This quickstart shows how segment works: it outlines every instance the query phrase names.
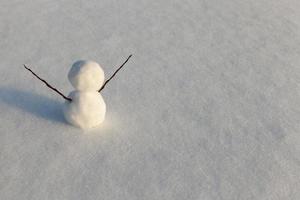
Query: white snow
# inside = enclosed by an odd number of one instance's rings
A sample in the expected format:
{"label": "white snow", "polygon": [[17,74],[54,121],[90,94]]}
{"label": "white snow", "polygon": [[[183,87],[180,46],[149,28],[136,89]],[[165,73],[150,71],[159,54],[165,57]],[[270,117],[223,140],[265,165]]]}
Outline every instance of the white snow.
{"label": "white snow", "polygon": [[[98,0],[66,0],[62,1],[40,0],[1,0],[0,5],[0,182],[0,200],[96,200],[151,200],[155,199],[172,200],[300,200],[300,5],[300,0],[130,0],[126,1]],[[130,54],[134,55],[101,93],[107,106],[105,121],[98,127],[88,131],[73,127],[64,119],[63,110],[64,100],[25,70],[22,65],[26,64],[34,71],[66,95],[74,90],[67,77],[71,64],[80,59],[93,60],[100,64],[108,78]]]}

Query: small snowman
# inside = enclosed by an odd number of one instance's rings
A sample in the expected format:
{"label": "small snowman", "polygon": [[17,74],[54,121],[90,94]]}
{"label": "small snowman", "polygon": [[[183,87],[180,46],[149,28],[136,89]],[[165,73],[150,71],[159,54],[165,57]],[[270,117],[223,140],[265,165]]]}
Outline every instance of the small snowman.
{"label": "small snowman", "polygon": [[68,97],[72,99],[72,101],[65,101],[63,108],[63,112],[66,120],[70,123],[83,129],[95,127],[103,122],[105,117],[106,106],[101,94],[98,91],[104,83],[104,73],[102,69],[98,63],[91,61],[85,61],[81,60],[74,63],[68,74],[68,78],[75,90],[70,93]]}
{"label": "small snowman", "polygon": [[99,125],[104,121],[105,117],[106,109],[106,105],[100,93],[105,86],[116,74],[125,64],[129,59],[133,55],[130,55],[127,59],[114,73],[109,79],[104,82],[104,72],[100,65],[93,61],[89,61],[81,60],[74,63],[71,68],[68,74],[68,78],[75,90],[70,93],[67,97],[53,87],[43,79],[41,78],[25,65],[23,66],[32,73],[36,77],[43,82],[50,88],[56,92],[60,95],[66,100],[63,106],[63,111],[65,119],[71,124],[75,126],[79,127],[83,129],[88,129],[93,128]]}

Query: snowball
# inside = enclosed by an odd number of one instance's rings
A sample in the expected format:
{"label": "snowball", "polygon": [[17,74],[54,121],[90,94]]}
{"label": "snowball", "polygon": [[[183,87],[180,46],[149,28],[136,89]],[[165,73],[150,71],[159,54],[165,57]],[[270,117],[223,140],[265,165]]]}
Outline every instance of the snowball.
{"label": "snowball", "polygon": [[104,80],[104,73],[102,69],[98,63],[91,61],[87,61],[81,60],[76,62],[75,62],[69,72],[68,77],[69,80],[73,86],[76,90],[87,91],[96,91],[100,89],[103,84]]}
{"label": "snowball", "polygon": [[84,129],[92,128],[97,126],[103,122],[105,117],[106,107],[105,103],[102,97],[99,92],[79,91],[74,91],[69,94],[69,97],[73,100],[70,102],[71,101],[66,101],[63,107],[63,112],[66,120],[73,125]]}

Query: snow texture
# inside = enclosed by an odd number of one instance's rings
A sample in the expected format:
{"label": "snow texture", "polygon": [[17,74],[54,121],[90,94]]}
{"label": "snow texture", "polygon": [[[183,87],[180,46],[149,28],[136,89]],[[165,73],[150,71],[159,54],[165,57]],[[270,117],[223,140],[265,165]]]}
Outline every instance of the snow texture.
{"label": "snow texture", "polygon": [[[155,199],[174,200],[300,200],[300,16],[300,0],[294,0],[153,0],[89,0],[66,0],[62,1],[40,0],[0,0],[0,123],[0,198],[6,200],[95,200],[151,200]],[[23,68],[22,63],[27,65],[66,95],[74,89],[66,77],[72,63],[79,59],[94,60],[102,66],[107,78],[111,75],[130,53],[132,58],[102,92],[107,107],[106,120],[97,129],[86,131],[73,127],[65,121],[62,110],[64,100]]]}
{"label": "snow texture", "polygon": [[79,127],[83,129],[87,129],[94,128],[101,124],[105,118],[106,106],[101,94],[98,91],[104,83],[104,73],[102,69],[98,63],[91,61],[85,61],[81,60],[74,63],[68,74],[68,78],[70,82],[76,90],[70,93],[68,97],[72,99],[71,103],[68,99],[64,104],[63,111],[65,118],[69,123]]}

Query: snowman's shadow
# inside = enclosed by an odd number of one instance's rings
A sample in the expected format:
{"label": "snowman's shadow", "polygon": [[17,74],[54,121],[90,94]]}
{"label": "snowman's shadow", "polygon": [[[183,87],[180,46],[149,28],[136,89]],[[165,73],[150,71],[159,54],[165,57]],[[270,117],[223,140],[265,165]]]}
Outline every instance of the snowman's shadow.
{"label": "snowman's shadow", "polygon": [[65,123],[65,120],[63,116],[62,109],[62,103],[56,100],[41,95],[12,88],[11,88],[4,87],[0,88],[0,104],[3,103],[10,106],[20,109],[24,111],[32,114],[38,117],[39,117],[56,122]]}

